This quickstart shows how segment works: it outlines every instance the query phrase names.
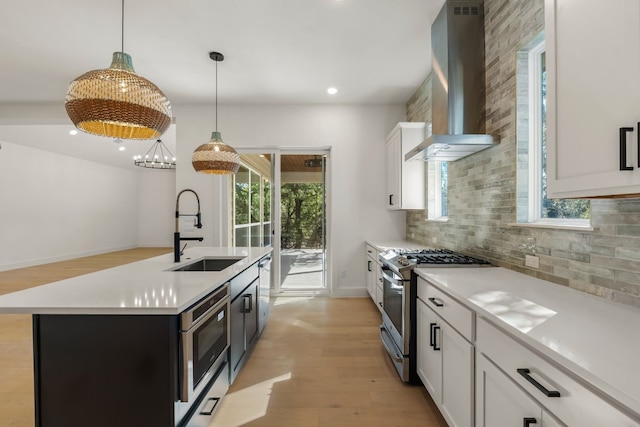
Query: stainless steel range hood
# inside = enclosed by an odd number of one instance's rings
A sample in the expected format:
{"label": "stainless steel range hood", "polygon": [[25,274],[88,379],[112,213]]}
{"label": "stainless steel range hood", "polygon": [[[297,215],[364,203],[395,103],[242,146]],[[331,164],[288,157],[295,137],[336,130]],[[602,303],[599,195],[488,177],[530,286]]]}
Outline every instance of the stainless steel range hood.
{"label": "stainless steel range hood", "polygon": [[432,26],[431,32],[432,46],[432,135],[405,155],[405,160],[417,159],[439,161],[454,161],[495,145],[493,136],[485,134],[485,90],[484,21],[483,0],[448,0],[444,5]]}

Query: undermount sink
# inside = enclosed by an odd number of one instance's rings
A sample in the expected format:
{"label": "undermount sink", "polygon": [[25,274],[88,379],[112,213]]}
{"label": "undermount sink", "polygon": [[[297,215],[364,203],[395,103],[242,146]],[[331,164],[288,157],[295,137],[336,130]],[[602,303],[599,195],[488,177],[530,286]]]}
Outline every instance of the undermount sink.
{"label": "undermount sink", "polygon": [[213,271],[220,271],[225,269],[236,263],[245,257],[239,257],[237,258],[206,258],[202,259],[172,270],[173,271],[200,271],[204,272]]}

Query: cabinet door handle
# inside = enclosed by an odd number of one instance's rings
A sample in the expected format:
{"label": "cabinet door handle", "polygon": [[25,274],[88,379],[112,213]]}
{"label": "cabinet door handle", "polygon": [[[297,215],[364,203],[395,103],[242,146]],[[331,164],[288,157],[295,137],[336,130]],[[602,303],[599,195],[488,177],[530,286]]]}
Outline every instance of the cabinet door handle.
{"label": "cabinet door handle", "polygon": [[437,344],[437,331],[439,331],[441,327],[436,324],[433,328],[433,336],[434,334],[433,341],[433,350],[436,351],[440,351],[441,349]]}
{"label": "cabinet door handle", "polygon": [[372,271],[371,266],[371,262],[369,259],[367,266],[368,271],[370,272]]}
{"label": "cabinet door handle", "polygon": [[[244,313],[250,313],[252,310],[253,309],[252,304],[252,295],[250,294],[247,294],[243,295],[243,300],[244,298],[243,305],[244,305],[243,310]],[[248,301],[248,306],[247,304]]]}
{"label": "cabinet door handle", "polygon": [[390,194],[389,197],[389,205],[392,206],[394,205],[393,200],[393,194]]}
{"label": "cabinet door handle", "polygon": [[[633,166],[627,166],[627,132],[633,132],[634,128],[630,127],[621,127],[619,130],[619,160],[620,162],[619,167],[620,171],[633,170]],[[639,138],[638,143],[640,148],[640,133],[638,137]],[[640,130],[640,122],[639,124],[639,132]],[[640,153],[639,156],[640,159]]]}
{"label": "cabinet door handle", "polygon": [[441,300],[438,299],[434,297],[429,297],[428,300],[437,307],[443,307],[444,305]]}
{"label": "cabinet door handle", "polygon": [[434,339],[434,326],[438,325],[435,323],[430,323],[430,347],[434,347],[435,346]]}
{"label": "cabinet door handle", "polygon": [[528,427],[532,424],[537,424],[537,420],[535,418],[527,417],[523,419],[523,427]]}
{"label": "cabinet door handle", "polygon": [[518,368],[517,371],[520,375],[524,377],[527,381],[533,385],[540,391],[548,397],[560,397],[559,391],[549,390],[536,380],[530,375],[530,369],[526,368]]}

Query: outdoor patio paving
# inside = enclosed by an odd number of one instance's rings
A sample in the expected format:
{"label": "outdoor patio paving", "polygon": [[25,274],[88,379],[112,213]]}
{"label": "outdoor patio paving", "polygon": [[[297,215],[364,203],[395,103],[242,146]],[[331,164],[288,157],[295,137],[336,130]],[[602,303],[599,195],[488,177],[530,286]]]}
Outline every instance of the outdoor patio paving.
{"label": "outdoor patio paving", "polygon": [[282,251],[281,256],[281,288],[284,290],[302,290],[321,289],[323,285],[323,258],[324,254],[322,249],[287,249]]}

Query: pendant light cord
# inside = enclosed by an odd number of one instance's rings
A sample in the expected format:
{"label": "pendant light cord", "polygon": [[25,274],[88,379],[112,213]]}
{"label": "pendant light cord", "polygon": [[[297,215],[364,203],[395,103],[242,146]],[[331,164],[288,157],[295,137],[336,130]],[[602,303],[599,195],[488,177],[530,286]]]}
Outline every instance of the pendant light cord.
{"label": "pendant light cord", "polygon": [[121,52],[124,52],[124,10],[125,2],[126,1],[122,0],[121,15]]}
{"label": "pendant light cord", "polygon": [[218,88],[217,90],[218,82],[218,72],[217,67],[218,69],[218,61],[214,61],[216,62],[216,67],[215,86],[215,103],[216,107],[215,116],[215,131],[217,132],[218,109]]}

